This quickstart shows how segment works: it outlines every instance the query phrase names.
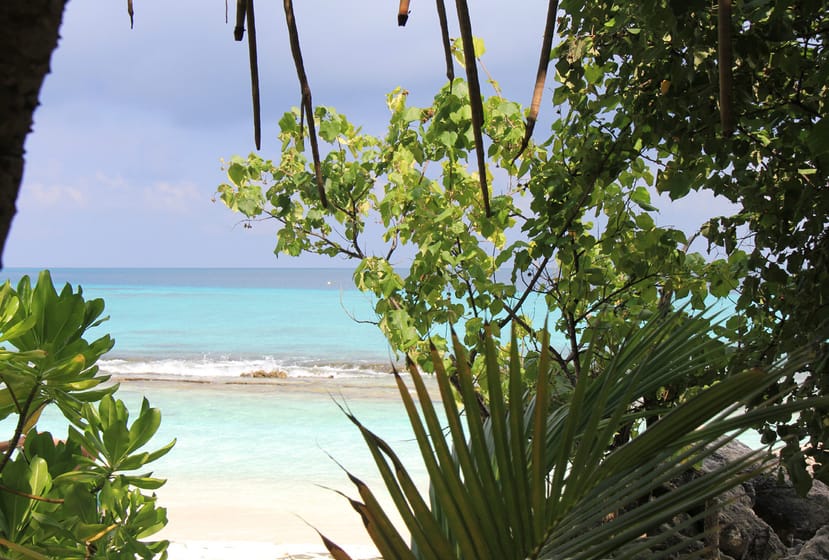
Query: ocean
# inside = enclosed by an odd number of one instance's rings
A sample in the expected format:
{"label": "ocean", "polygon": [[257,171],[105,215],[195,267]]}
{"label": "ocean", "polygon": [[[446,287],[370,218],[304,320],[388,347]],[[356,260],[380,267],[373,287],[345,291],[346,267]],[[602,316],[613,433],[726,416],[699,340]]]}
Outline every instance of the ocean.
{"label": "ocean", "polygon": [[[355,289],[348,269],[55,269],[50,272],[58,290],[65,282],[82,287],[85,298],[104,298],[109,319],[90,333],[90,338],[110,333],[116,341],[113,349],[99,363],[102,372],[122,382],[117,394],[136,414],[144,397],[162,412],[161,428],[148,447],[178,440],[172,452],[150,466],[156,475],[169,480],[159,492],[162,506],[167,495],[175,505],[169,512],[172,537],[198,540],[233,539],[274,540],[290,526],[296,543],[318,539],[297,516],[313,524],[320,510],[341,511],[342,517],[354,522],[341,532],[349,536],[360,521],[334,489],[354,494],[341,465],[380,489],[382,485],[358,430],[349,422],[341,407],[352,410],[366,425],[390,442],[411,466],[414,476],[425,483],[425,473],[390,371],[394,357],[376,325],[371,298]],[[66,424],[54,410],[47,410],[37,427],[65,438]],[[286,372],[288,379],[254,382],[244,376],[257,370]],[[26,273],[34,280],[39,270],[5,269],[2,274],[14,284]],[[270,520],[284,531],[271,537],[261,527]],[[195,525],[187,519],[207,511],[217,512]],[[343,521],[325,516],[335,533]],[[256,520],[245,519],[246,512],[258,511]],[[3,422],[4,434],[12,428]]]}
{"label": "ocean", "polygon": [[[119,376],[148,377],[236,377],[257,370],[280,370],[293,377],[361,376],[388,373],[394,357],[377,327],[371,297],[354,289],[350,269],[59,269],[51,271],[57,287],[66,282],[82,286],[86,298],[104,298],[109,319],[92,336],[110,333],[116,341],[115,347],[100,364],[102,371]],[[5,272],[14,284],[24,273],[36,278],[37,270],[11,269]]]}

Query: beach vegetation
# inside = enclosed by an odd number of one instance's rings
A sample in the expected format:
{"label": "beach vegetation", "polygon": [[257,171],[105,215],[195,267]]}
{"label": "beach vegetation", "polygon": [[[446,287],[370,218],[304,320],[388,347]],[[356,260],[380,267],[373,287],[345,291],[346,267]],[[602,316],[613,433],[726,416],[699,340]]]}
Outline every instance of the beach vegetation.
{"label": "beach vegetation", "polygon": [[[88,341],[91,331],[105,321],[103,299],[85,299],[80,288],[76,291],[68,284],[58,293],[48,271],[41,272],[34,286],[26,276],[14,288],[8,281],[0,287],[0,417],[9,431],[0,456],[0,554],[3,558],[30,559],[57,558],[147,558],[166,557],[167,540],[146,541],[166,524],[166,511],[157,505],[153,491],[165,482],[152,476],[146,465],[165,455],[174,445],[174,441],[152,451],[145,450],[159,427],[162,414],[145,400],[132,422],[126,404],[116,398],[118,386],[109,382],[109,376],[100,373],[96,362],[113,347],[114,341],[108,334]],[[45,408],[58,409],[70,425],[66,435],[52,434],[37,427]]]}
{"label": "beach vegetation", "polygon": [[[254,154],[227,162],[228,182],[217,188],[222,201],[252,224],[262,219],[277,224],[276,254],[313,253],[355,261],[355,286],[376,296],[376,321],[396,351],[412,357],[428,372],[437,369],[429,345],[448,350],[451,324],[476,356],[482,354],[485,325],[501,340],[517,325],[520,340],[532,354],[547,351],[560,368],[554,382],[561,391],[572,393],[583,371],[611,361],[629,329],[670,308],[700,311],[718,299],[731,315],[712,329],[732,363],[731,369],[701,368],[644,398],[645,407],[660,410],[677,404],[728,372],[768,366],[805,347],[812,353],[797,376],[784,377],[769,395],[791,385],[790,400],[827,394],[829,281],[826,95],[826,11],[824,2],[676,3],[582,3],[565,0],[550,3],[531,108],[506,98],[491,77],[483,93],[475,59],[485,54],[483,41],[473,39],[467,10],[457,11],[461,40],[449,42],[446,18],[441,18],[448,81],[428,107],[410,106],[405,88],[395,88],[386,99],[390,120],[385,135],[368,135],[331,107],[312,106],[309,94],[279,121],[281,150],[276,161]],[[765,442],[784,441],[783,457],[801,492],[808,490],[807,458],[813,465],[812,475],[829,481],[827,409],[818,407],[758,424]],[[690,231],[659,224],[656,196],[689,202],[698,193],[714,195],[734,208]],[[551,344],[541,349],[540,323],[550,318]],[[551,76],[552,105],[540,112],[548,71]],[[535,124],[544,120],[549,132],[534,138]],[[455,77],[453,55],[460,61],[466,78]],[[483,364],[474,362],[473,371],[484,375]]]}
{"label": "beach vegetation", "polygon": [[[508,362],[503,364],[491,329],[485,329],[483,349],[486,375],[482,382],[471,372],[469,351],[453,336],[453,366],[446,368],[434,345],[431,350],[441,397],[437,404],[430,397],[418,367],[410,359],[407,377],[395,375],[429,478],[429,495],[423,495],[392,447],[346,410],[346,414],[361,432],[411,540],[407,540],[377,500],[375,491],[349,472],[359,497],[349,499],[383,558],[414,559],[654,558],[717,557],[716,542],[721,529],[715,513],[726,491],[776,464],[768,447],[702,473],[699,468],[704,461],[750,425],[818,403],[779,403],[781,394],[748,412],[744,405],[799,368],[797,362],[750,369],[729,376],[687,398],[672,410],[659,414],[642,406],[645,397],[711,364],[710,320],[672,312],[631,329],[610,361],[598,360],[593,375],[581,374],[566,400],[555,394],[551,381],[561,370],[544,344],[538,359],[533,390],[528,391],[514,325]],[[489,415],[478,413],[476,382],[487,384]],[[335,558],[348,559],[347,551],[323,538]],[[619,446],[619,434],[626,431],[636,434]],[[463,408],[456,403],[453,386],[458,388]]]}

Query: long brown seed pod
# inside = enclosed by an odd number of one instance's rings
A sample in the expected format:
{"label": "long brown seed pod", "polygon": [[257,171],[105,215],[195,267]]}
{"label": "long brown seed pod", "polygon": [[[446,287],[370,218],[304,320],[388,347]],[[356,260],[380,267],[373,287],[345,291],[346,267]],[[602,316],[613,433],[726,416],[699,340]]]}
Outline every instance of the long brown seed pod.
{"label": "long brown seed pod", "polygon": [[314,119],[311,92],[304,67],[296,22],[293,9],[292,0],[284,0],[284,8],[289,35],[291,49],[301,89],[302,96],[301,111],[307,119],[316,179],[320,200],[324,208],[329,207],[324,187],[321,170],[321,163]]}
{"label": "long brown seed pod", "polygon": [[400,0],[399,4],[398,19],[398,26],[405,26],[407,22],[409,15],[409,8],[410,0]]}
{"label": "long brown seed pod", "polygon": [[255,145],[257,150],[261,149],[261,118],[259,77],[256,38],[256,34],[254,10],[254,0],[248,0],[247,13],[248,42],[250,66],[251,86],[254,126]]}
{"label": "long brown seed pod", "polygon": [[441,31],[441,35],[445,57],[446,69],[446,75],[450,85],[450,92],[454,78],[454,66],[448,27],[448,23],[444,1],[445,0],[436,0],[437,9]]}
{"label": "long brown seed pod", "polygon": [[456,0],[467,78],[469,90],[471,114],[476,153],[477,157],[480,183],[484,206],[487,217],[491,216],[489,201],[489,195],[486,174],[486,166],[482,134],[482,129],[484,117],[477,67],[472,30],[468,7],[466,0]]}
{"label": "long brown seed pod", "polygon": [[237,0],[236,7],[236,21],[234,29],[234,37],[235,41],[242,41],[244,34],[245,15],[247,10],[247,4],[246,0]]}
{"label": "long brown seed pod", "polygon": [[549,4],[537,73],[529,114],[526,121],[525,132],[520,148],[514,157],[513,162],[518,159],[527,147],[532,136],[539,112],[549,64],[555,27],[556,16],[558,8],[558,0],[550,0]]}

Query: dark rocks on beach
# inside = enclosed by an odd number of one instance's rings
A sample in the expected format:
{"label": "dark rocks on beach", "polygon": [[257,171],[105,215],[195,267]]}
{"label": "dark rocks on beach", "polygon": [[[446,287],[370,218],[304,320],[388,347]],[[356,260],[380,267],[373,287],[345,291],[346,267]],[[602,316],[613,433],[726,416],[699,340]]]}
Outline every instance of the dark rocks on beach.
{"label": "dark rocks on beach", "polygon": [[803,544],[798,553],[792,556],[788,556],[785,560],[826,560],[829,556],[829,526],[824,526],[807,542]]}
{"label": "dark rocks on beach", "polygon": [[279,370],[256,370],[251,372],[243,372],[240,377],[255,378],[286,379],[288,375],[285,371]]}
{"label": "dark rocks on beach", "polygon": [[[819,481],[814,481],[812,489],[806,497],[798,496],[789,480],[774,473],[766,473],[749,480],[719,498],[721,505],[716,521],[718,529],[719,558],[741,560],[807,560],[829,560],[829,487]],[[733,440],[703,463],[702,472],[709,472],[750,452],[750,448]]]}
{"label": "dark rocks on beach", "polygon": [[798,495],[790,483],[778,481],[775,477],[767,476],[754,481],[755,498],[754,509],[759,516],[767,520],[773,526],[783,542],[789,543],[811,539],[822,527],[829,525],[829,490],[824,484],[816,482],[805,498]]}

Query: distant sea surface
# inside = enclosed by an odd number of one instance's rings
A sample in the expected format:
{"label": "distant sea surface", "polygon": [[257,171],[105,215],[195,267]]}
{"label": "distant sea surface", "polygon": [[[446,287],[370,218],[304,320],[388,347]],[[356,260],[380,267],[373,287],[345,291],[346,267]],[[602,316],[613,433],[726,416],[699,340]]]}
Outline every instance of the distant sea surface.
{"label": "distant sea surface", "polygon": [[[110,318],[93,332],[92,337],[110,333],[116,341],[115,348],[99,363],[103,372],[122,377],[237,377],[256,370],[280,370],[292,377],[331,377],[364,376],[388,373],[393,356],[377,326],[371,296],[361,293],[353,286],[351,269],[138,269],[78,269],[51,269],[53,280],[58,288],[67,282],[76,287],[80,285],[86,298],[103,298]],[[2,275],[14,284],[25,274],[36,280],[39,269],[5,269]]]}

